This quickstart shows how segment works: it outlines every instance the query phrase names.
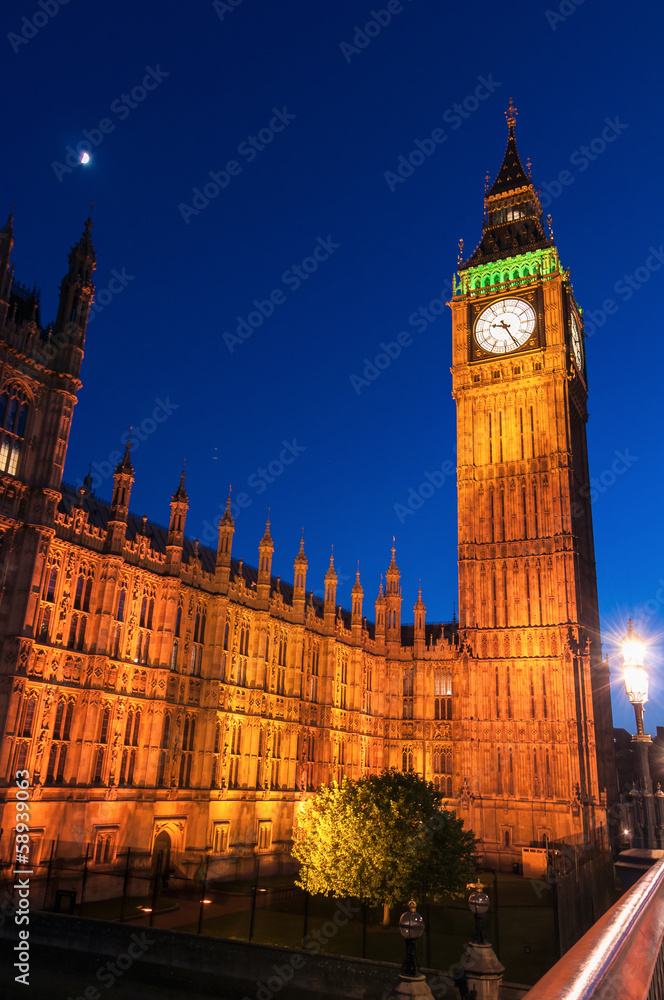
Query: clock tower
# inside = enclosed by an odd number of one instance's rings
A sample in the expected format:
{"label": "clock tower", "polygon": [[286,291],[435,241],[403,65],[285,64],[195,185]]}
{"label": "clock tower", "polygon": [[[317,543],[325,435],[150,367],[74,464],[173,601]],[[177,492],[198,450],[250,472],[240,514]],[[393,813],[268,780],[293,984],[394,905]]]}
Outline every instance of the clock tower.
{"label": "clock tower", "polygon": [[[507,846],[534,827],[548,839],[591,838],[606,822],[606,788],[611,796],[615,786],[608,664],[602,661],[586,441],[587,383],[582,314],[553,240],[550,223],[545,233],[538,193],[521,162],[515,138],[515,110],[510,101],[507,146],[502,166],[486,193],[483,235],[475,251],[459,264],[453,299],[453,394],[457,404],[459,592],[460,624],[469,654],[463,689],[465,719],[470,719],[468,773],[487,773],[483,758],[492,760],[484,786],[498,813],[503,803],[505,820],[496,819],[495,838]],[[490,840],[484,803],[483,829]]]}

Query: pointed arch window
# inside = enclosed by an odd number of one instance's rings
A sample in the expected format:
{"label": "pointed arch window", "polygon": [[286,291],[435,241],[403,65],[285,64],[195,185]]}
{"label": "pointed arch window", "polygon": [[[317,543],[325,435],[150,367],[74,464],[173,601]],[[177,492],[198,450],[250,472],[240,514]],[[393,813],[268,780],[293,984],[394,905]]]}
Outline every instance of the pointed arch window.
{"label": "pointed arch window", "polygon": [[85,577],[83,573],[81,573],[78,578],[76,587],[74,603],[74,608],[78,610],[82,610],[82,605],[85,582]]}
{"label": "pointed arch window", "polygon": [[83,600],[83,609],[86,613],[90,611],[90,605],[92,590],[93,581],[91,575],[87,579]]}
{"label": "pointed arch window", "polygon": [[27,393],[18,386],[9,386],[0,398],[0,472],[5,472],[13,476],[17,475],[20,456],[24,438],[29,406]]}
{"label": "pointed arch window", "polygon": [[123,586],[120,592],[118,603],[118,607],[116,619],[117,621],[122,622],[124,621],[124,615],[126,599],[126,588]]}

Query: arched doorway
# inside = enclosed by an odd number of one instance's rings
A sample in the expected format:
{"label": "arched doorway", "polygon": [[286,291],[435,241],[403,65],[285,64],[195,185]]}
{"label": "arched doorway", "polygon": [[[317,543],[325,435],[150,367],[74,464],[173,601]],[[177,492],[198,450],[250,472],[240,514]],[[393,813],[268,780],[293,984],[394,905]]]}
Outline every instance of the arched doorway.
{"label": "arched doorway", "polygon": [[161,880],[163,885],[167,885],[171,867],[171,839],[169,834],[166,830],[162,830],[155,839],[153,846],[152,866],[155,873],[159,870]]}

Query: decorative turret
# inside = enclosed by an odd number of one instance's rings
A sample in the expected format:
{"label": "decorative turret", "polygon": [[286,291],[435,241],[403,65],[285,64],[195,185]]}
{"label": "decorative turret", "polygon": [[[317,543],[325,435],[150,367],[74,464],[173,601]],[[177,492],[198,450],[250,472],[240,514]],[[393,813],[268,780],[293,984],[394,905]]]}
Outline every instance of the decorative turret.
{"label": "decorative turret", "polygon": [[308,563],[304,550],[304,533],[302,533],[301,543],[299,551],[295,559],[294,568],[293,607],[296,614],[303,616],[305,608],[306,586],[306,578]]}
{"label": "decorative turret", "polygon": [[270,533],[270,520],[268,515],[265,533],[259,545],[259,562],[258,573],[257,596],[259,600],[268,601],[270,596],[271,584],[271,568],[274,546]]}
{"label": "decorative turret", "polygon": [[174,574],[179,573],[181,564],[184,539],[184,532],[186,517],[188,509],[188,497],[185,485],[185,471],[183,466],[179,485],[172,497],[171,504],[171,511],[166,551],[166,564],[167,572]]}
{"label": "decorative turret", "polygon": [[360,582],[360,578],[359,561],[356,576],[356,580],[352,589],[352,609],[351,626],[353,633],[361,631],[362,623],[363,589]]}
{"label": "decorative turret", "polygon": [[216,563],[216,577],[221,586],[223,591],[227,590],[230,579],[232,545],[234,532],[234,521],[231,511],[231,493],[230,488],[225,511],[220,520],[219,525],[218,543]]}
{"label": "decorative turret", "polygon": [[421,584],[418,591],[418,599],[414,606],[414,648],[415,656],[420,656],[424,654],[425,638],[425,621],[426,607],[422,599]]}
{"label": "decorative turret", "polygon": [[61,284],[59,306],[52,341],[59,349],[53,365],[56,370],[66,371],[77,377],[80,371],[87,322],[94,291],[92,274],[96,266],[96,256],[91,237],[92,220],[88,217],[81,238],[69,253],[69,269]]}
{"label": "decorative turret", "polygon": [[134,470],[130,459],[131,441],[128,437],[124,454],[122,458],[115,469],[113,494],[109,513],[108,528],[106,547],[107,551],[122,553],[126,536],[126,526],[129,509],[129,503],[134,477]]}
{"label": "decorative turret", "polygon": [[333,546],[330,560],[330,564],[325,576],[324,622],[327,627],[333,628],[334,624],[336,608],[336,593],[338,577],[334,568],[333,557]]}
{"label": "decorative turret", "polygon": [[383,592],[383,578],[381,573],[381,578],[379,592],[375,604],[375,635],[378,642],[384,643],[386,630],[386,599]]}
{"label": "decorative turret", "polygon": [[386,575],[386,599],[387,621],[387,639],[401,643],[401,604],[400,573],[395,561],[395,540],[393,536],[392,557]]}

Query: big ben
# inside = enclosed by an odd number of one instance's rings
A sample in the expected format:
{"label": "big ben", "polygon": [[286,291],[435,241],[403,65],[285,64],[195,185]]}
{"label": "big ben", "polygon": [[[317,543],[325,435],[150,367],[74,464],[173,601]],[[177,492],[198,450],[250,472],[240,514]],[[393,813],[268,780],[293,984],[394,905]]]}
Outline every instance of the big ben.
{"label": "big ben", "polygon": [[[486,190],[483,234],[473,254],[460,262],[453,300],[453,394],[457,405],[459,590],[460,625],[471,654],[463,685],[464,709],[472,731],[467,769],[474,774],[487,769],[482,756],[492,759],[490,781],[497,816],[492,838],[507,847],[530,828],[536,839],[590,839],[604,836],[606,795],[614,791],[612,725],[608,664],[602,660],[586,440],[587,378],[582,313],[554,242],[549,218],[546,232],[537,191],[520,158],[515,137],[516,109],[509,103],[507,151],[495,180]],[[500,820],[503,803],[510,822]],[[489,821],[483,802],[483,828]]]}

